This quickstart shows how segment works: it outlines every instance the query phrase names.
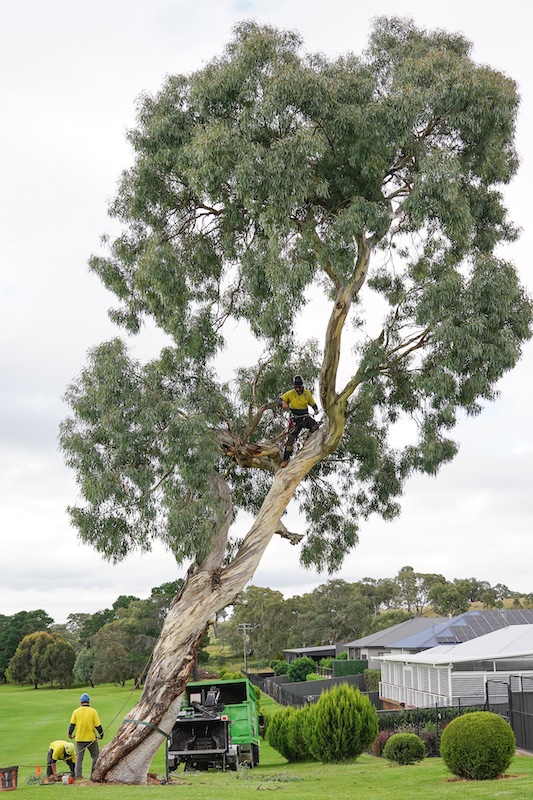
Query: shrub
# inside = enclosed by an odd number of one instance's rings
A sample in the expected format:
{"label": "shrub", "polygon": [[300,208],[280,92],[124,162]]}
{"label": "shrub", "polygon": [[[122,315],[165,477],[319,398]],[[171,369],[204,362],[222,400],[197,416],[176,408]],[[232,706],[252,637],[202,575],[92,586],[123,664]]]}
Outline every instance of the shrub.
{"label": "shrub", "polygon": [[303,657],[297,659],[290,663],[286,674],[291,682],[296,682],[305,681],[307,674],[314,672],[316,668],[316,664],[314,660],[308,657]]}
{"label": "shrub", "polygon": [[311,672],[306,675],[306,681],[310,681],[323,680],[322,676],[315,672]]}
{"label": "shrub", "polygon": [[275,675],[283,675],[287,673],[289,666],[288,662],[284,660],[279,659],[275,659],[270,662],[270,668],[274,671]]}
{"label": "shrub", "polygon": [[224,667],[219,672],[219,677],[221,680],[225,680],[242,679],[243,675],[237,671],[233,672]]}
{"label": "shrub", "polygon": [[383,753],[383,750],[388,740],[393,734],[388,731],[384,730],[379,732],[374,742],[371,747],[371,753],[377,757],[381,757]]}
{"label": "shrub", "polygon": [[289,740],[289,721],[298,711],[292,707],[285,707],[271,716],[266,731],[265,737],[271,746],[284,757],[289,761],[296,761],[301,760],[300,755],[298,750],[293,750]]}
{"label": "shrub", "polygon": [[341,677],[349,675],[362,675],[367,667],[368,662],[365,660],[350,660],[337,658],[332,661],[333,669],[333,677]]}
{"label": "shrub", "polygon": [[287,741],[289,750],[292,756],[290,760],[299,761],[311,760],[313,757],[309,750],[306,734],[307,719],[310,712],[310,706],[305,706],[296,710],[294,714],[290,715],[288,719]]}
{"label": "shrub", "polygon": [[429,730],[428,728],[420,732],[420,737],[425,747],[426,757],[439,757],[439,735],[436,729]]}
{"label": "shrub", "polygon": [[307,716],[305,734],[309,751],[314,758],[325,763],[342,761],[354,759],[370,748],[378,733],[377,713],[371,702],[359,690],[345,684],[341,684],[322,694],[316,704],[311,706]]}
{"label": "shrub", "polygon": [[364,671],[365,689],[367,692],[378,691],[381,678],[381,669],[365,669]]}
{"label": "shrub", "polygon": [[515,736],[509,724],[501,717],[491,712],[474,712],[456,718],[449,723],[442,733],[440,751],[445,764],[452,773],[460,777],[477,780],[489,780],[501,776],[509,766],[516,747]]}
{"label": "shrub", "polygon": [[420,738],[414,734],[410,733],[398,733],[391,736],[386,743],[383,752],[383,757],[400,765],[408,765],[416,763],[424,759],[425,755],[425,748],[424,744]]}

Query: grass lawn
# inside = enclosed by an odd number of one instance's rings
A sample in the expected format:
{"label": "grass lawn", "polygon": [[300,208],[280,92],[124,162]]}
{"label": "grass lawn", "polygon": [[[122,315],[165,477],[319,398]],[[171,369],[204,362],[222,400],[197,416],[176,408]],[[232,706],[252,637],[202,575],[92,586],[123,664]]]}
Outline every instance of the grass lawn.
{"label": "grass lawn", "polygon": [[[289,764],[265,742],[261,747],[261,763],[258,768],[234,773],[211,770],[207,773],[172,773],[170,785],[154,784],[142,787],[81,784],[67,787],[60,784],[27,785],[24,780],[40,766],[44,775],[48,745],[53,739],[66,738],[71,711],[78,705],[82,689],[56,690],[1,685],[0,690],[0,767],[19,765],[18,790],[26,800],[65,798],[66,792],[102,800],[135,800],[139,798],[169,796],[191,800],[248,800],[255,791],[276,792],[277,799],[298,800],[367,800],[446,800],[450,798],[480,800],[530,800],[533,796],[533,757],[516,755],[505,778],[495,781],[470,782],[453,779],[440,759],[428,759],[418,765],[406,767],[391,766],[385,760],[363,755],[356,762],[340,765],[324,765],[315,763]],[[106,732],[104,742],[109,741],[123,718],[128,716],[140,693],[129,686],[124,688],[105,685],[89,691],[92,705],[98,710]],[[165,772],[163,745],[154,758],[151,769],[163,779]]]}

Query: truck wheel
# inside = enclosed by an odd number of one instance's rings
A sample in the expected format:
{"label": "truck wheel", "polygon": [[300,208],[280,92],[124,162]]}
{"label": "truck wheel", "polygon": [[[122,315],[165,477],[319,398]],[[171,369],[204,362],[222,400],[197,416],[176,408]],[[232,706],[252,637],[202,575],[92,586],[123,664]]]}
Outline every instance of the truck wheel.
{"label": "truck wheel", "polygon": [[252,744],[252,767],[256,767],[259,766],[260,760],[260,754],[259,747],[258,745]]}

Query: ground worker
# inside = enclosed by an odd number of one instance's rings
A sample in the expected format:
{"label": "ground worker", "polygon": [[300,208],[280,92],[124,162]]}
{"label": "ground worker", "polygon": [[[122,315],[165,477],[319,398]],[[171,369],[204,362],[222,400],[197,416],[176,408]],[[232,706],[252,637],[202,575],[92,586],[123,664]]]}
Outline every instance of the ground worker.
{"label": "ground worker", "polygon": [[290,411],[290,431],[286,443],[282,462],[280,466],[285,468],[293,453],[295,443],[300,433],[304,428],[313,432],[317,430],[319,426],[316,420],[312,419],[309,414],[309,407],[311,407],[315,416],[318,412],[318,407],[310,391],[304,387],[304,382],[301,375],[295,375],[293,381],[294,388],[284,393],[278,400],[278,405]]}
{"label": "ground worker", "polygon": [[61,740],[56,740],[50,743],[47,755],[47,770],[46,774],[48,779],[55,780],[57,776],[57,771],[56,767],[57,761],[64,761],[70,769],[70,771],[73,778],[75,774],[75,767],[76,757],[74,744]]}
{"label": "ground worker", "polygon": [[75,777],[78,779],[82,778],[82,766],[85,750],[88,749],[92,757],[92,765],[91,772],[95,766],[99,753],[99,749],[97,739],[102,739],[104,732],[97,711],[90,707],[90,698],[88,694],[83,693],[80,698],[80,707],[74,710],[70,721],[70,725],[68,735],[70,739],[75,737],[76,743],[76,756]]}

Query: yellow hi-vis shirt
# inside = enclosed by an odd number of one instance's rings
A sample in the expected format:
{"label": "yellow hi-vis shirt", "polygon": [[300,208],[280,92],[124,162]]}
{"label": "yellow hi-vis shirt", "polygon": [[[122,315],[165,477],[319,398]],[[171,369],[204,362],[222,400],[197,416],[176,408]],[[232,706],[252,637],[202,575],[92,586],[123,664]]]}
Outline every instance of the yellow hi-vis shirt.
{"label": "yellow hi-vis shirt", "polygon": [[287,403],[290,409],[302,412],[308,412],[308,406],[315,407],[316,403],[311,393],[308,389],[304,389],[300,395],[295,389],[292,389],[281,395],[281,400]]}
{"label": "yellow hi-vis shirt", "polygon": [[[63,760],[64,761],[68,759],[74,762],[76,761],[76,753],[71,754],[67,753],[65,749],[68,745],[67,741],[61,740],[56,740],[51,742],[49,747],[52,751],[52,757],[53,761]],[[70,745],[73,747],[75,745]]]}
{"label": "yellow hi-vis shirt", "polygon": [[69,724],[75,725],[75,740],[85,742],[95,741],[96,737],[95,728],[101,725],[99,716],[95,709],[89,706],[81,706],[74,710]]}

